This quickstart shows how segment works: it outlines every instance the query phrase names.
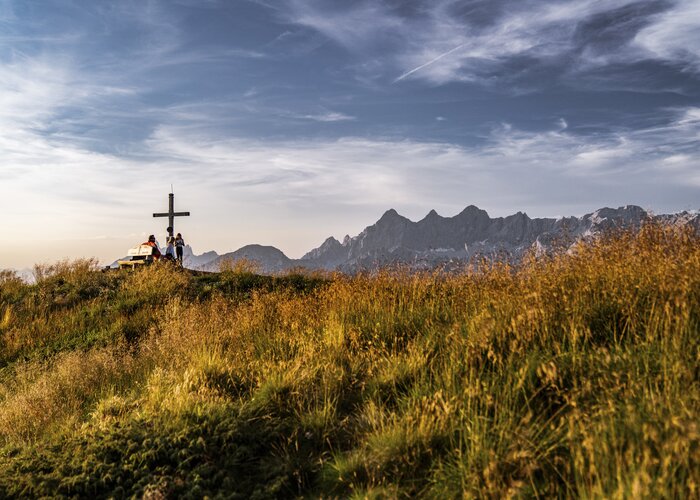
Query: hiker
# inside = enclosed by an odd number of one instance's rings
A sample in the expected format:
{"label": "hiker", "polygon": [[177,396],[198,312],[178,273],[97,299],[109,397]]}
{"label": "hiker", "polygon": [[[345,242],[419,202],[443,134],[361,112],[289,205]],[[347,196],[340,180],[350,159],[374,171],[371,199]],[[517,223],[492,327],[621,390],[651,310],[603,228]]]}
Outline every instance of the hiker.
{"label": "hiker", "polygon": [[170,261],[175,261],[175,238],[171,236],[169,236],[167,240],[167,246],[165,254],[165,258]]}
{"label": "hiker", "polygon": [[175,245],[178,263],[179,262],[181,266],[183,262],[183,256],[185,243],[183,238],[182,237],[181,233],[177,233],[175,240]]}
{"label": "hiker", "polygon": [[152,248],[152,255],[154,259],[154,260],[158,260],[161,256],[162,255],[154,235],[149,235],[148,241],[142,244],[143,245],[151,246]]}

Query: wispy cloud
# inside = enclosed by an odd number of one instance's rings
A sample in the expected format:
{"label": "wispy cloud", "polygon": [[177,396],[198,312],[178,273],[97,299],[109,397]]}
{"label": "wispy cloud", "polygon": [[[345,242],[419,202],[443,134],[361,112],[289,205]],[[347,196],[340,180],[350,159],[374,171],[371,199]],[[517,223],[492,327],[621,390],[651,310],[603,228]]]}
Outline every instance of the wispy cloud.
{"label": "wispy cloud", "polygon": [[654,62],[671,66],[695,74],[700,72],[700,7],[695,0],[567,0],[552,2],[525,0],[456,2],[452,0],[420,1],[412,4],[413,8],[399,8],[388,2],[361,2],[341,7],[315,1],[297,0],[289,4],[289,19],[320,32],[344,47],[365,57],[376,58],[378,53],[384,54],[383,69],[399,71],[399,76],[391,79],[396,82],[413,78],[439,84],[455,81],[468,81],[491,85],[506,81],[512,84],[523,79],[536,80],[548,72],[572,85],[584,83],[586,72],[603,67],[614,73],[615,67]]}
{"label": "wispy cloud", "polygon": [[435,63],[445,57],[463,48],[465,44],[461,44],[456,47],[445,52],[439,55],[427,62],[416,67],[411,69],[404,73],[394,80],[394,84],[395,83],[413,74],[414,73],[423,69],[430,65]]}
{"label": "wispy cloud", "polygon": [[660,13],[646,26],[635,35],[633,45],[640,47],[652,58],[680,63],[685,70],[700,74],[700,3],[693,0],[677,0],[670,9]]}
{"label": "wispy cloud", "polygon": [[349,49],[359,51],[392,36],[402,29],[401,25],[404,21],[401,17],[392,15],[391,11],[382,1],[372,2],[363,1],[359,2],[337,4],[315,0],[292,0],[279,8],[284,10],[288,20],[302,26],[306,26],[318,31]]}
{"label": "wispy cloud", "polygon": [[210,172],[217,183],[247,187],[240,195],[255,200],[274,195],[275,203],[287,204],[290,209],[301,203],[382,206],[388,203],[405,207],[447,205],[454,209],[470,201],[505,212],[521,207],[530,208],[541,214],[567,204],[574,213],[600,204],[620,202],[631,199],[666,209],[677,201],[681,186],[697,194],[700,190],[700,180],[692,159],[699,153],[700,113],[696,107],[676,111],[674,119],[662,126],[638,130],[628,130],[591,138],[571,133],[559,122],[548,132],[528,132],[505,125],[494,129],[483,146],[468,147],[432,142],[350,138],[329,141],[259,142],[237,139],[211,141],[205,137],[185,138],[176,129],[161,127],[148,144],[163,158],[174,158]]}
{"label": "wispy cloud", "polygon": [[[240,195],[253,202],[263,195],[291,207],[302,199],[314,205],[320,200],[337,205],[448,205],[454,207],[470,202],[511,210],[518,207],[554,205],[576,201],[577,206],[593,206],[614,195],[612,187],[628,183],[635,194],[626,198],[672,206],[681,186],[697,194],[700,181],[694,161],[700,153],[700,109],[693,107],[674,110],[674,118],[664,125],[583,136],[561,119],[547,132],[532,132],[505,125],[494,129],[482,145],[469,147],[426,141],[353,138],[333,140],[252,140],[211,133],[218,112],[223,120],[230,112],[215,103],[200,106],[182,105],[159,110],[160,122],[138,147],[138,155],[127,157],[97,151],[51,127],[66,106],[86,105],[109,94],[130,94],[135,90],[103,87],[84,83],[82,75],[69,65],[41,59],[25,59],[0,66],[0,153],[3,158],[3,204],[18,204],[37,193],[36,206],[42,206],[46,191],[64,207],[97,200],[127,202],[147,188],[127,173],[147,169],[165,173],[191,185],[205,185],[215,193],[247,186]],[[323,122],[348,121],[355,118],[340,112],[323,109],[316,113],[299,114],[299,118]]]}
{"label": "wispy cloud", "polygon": [[300,117],[307,119],[320,122],[331,122],[352,121],[356,119],[355,117],[339,112],[328,111],[318,114],[311,114],[303,115]]}

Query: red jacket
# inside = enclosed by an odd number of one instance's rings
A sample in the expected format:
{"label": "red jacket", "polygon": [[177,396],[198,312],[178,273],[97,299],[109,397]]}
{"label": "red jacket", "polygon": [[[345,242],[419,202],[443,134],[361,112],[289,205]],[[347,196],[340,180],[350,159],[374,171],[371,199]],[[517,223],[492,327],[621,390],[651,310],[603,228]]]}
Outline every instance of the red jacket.
{"label": "red jacket", "polygon": [[153,255],[154,259],[158,259],[161,257],[161,253],[156,243],[154,242],[148,241],[143,243],[143,245],[147,245],[152,247],[153,248],[152,253],[152,257]]}

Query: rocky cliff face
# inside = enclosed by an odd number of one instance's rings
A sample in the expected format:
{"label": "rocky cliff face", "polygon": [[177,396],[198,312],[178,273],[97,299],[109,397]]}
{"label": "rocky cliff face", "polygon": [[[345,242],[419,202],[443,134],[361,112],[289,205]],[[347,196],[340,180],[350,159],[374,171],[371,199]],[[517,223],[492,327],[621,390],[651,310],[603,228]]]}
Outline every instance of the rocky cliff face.
{"label": "rocky cliff face", "polygon": [[342,243],[331,237],[299,259],[291,260],[276,248],[250,245],[239,250],[216,258],[199,268],[216,271],[222,260],[244,258],[258,262],[263,272],[279,272],[296,267],[354,272],[358,270],[397,264],[405,264],[415,269],[429,268],[448,263],[459,264],[475,257],[499,258],[504,257],[517,259],[532,248],[544,251],[555,245],[568,246],[582,238],[588,238],[615,228],[636,228],[648,219],[678,224],[690,224],[700,230],[700,214],[685,212],[678,214],[654,216],[640,207],[631,205],[615,209],[604,208],[580,217],[532,219],[522,212],[506,217],[491,218],[487,212],[472,205],[453,217],[443,217],[432,210],[420,221],[414,222],[402,216],[392,209],[387,211],[376,223],[368,227],[355,237],[346,236]]}
{"label": "rocky cliff face", "polygon": [[554,244],[569,245],[578,239],[592,236],[617,227],[637,227],[648,219],[659,218],[667,221],[698,222],[698,215],[687,213],[654,217],[638,206],[626,206],[615,209],[604,208],[582,217],[552,218],[540,218],[532,219],[522,212],[506,217],[491,218],[485,211],[470,205],[460,213],[450,218],[441,217],[433,210],[418,222],[413,222],[392,210],[387,211],[374,225],[368,227],[354,238],[347,238],[342,244],[335,240],[328,240],[320,247],[310,252],[301,259],[307,266],[348,271],[397,263],[404,263],[415,267],[424,268],[452,261],[466,261],[475,256],[496,256],[506,255],[517,258],[533,247],[547,249]]}

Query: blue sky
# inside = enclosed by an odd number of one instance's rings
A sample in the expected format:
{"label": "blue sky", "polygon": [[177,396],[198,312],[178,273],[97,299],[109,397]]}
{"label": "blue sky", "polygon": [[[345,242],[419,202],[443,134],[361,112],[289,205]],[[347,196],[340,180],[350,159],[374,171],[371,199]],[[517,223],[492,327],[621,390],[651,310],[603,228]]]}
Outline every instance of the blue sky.
{"label": "blue sky", "polygon": [[637,204],[660,213],[700,208],[700,3],[695,0],[655,1],[595,0],[336,1],[304,0],[151,0],[102,2],[71,0],[0,0],[0,232],[0,267],[21,267],[66,256],[93,255],[109,262],[150,232],[163,236],[165,223],[149,215],[166,208],[169,185],[174,184],[179,209],[193,213],[176,224],[196,250],[230,251],[248,243],[273,244],[295,258],[332,235],[356,234],[391,206],[416,221],[433,208],[447,217],[474,203],[496,217],[522,210],[533,216],[580,215],[600,207]]}

